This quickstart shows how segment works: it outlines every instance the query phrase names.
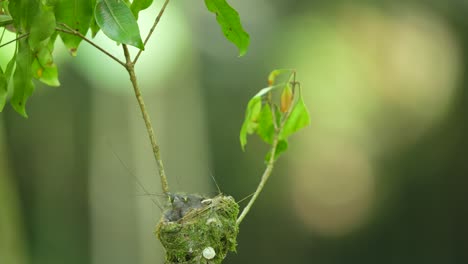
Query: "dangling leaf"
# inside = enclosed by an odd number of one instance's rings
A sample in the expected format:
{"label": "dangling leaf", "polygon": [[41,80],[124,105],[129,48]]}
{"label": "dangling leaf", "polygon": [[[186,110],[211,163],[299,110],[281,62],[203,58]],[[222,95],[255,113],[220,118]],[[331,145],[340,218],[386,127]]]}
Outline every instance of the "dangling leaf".
{"label": "dangling leaf", "polygon": [[[69,27],[79,32],[83,35],[86,35],[89,29],[92,17],[93,17],[93,9],[95,0],[57,0],[57,3],[55,7],[55,14],[57,23],[61,23],[65,24]],[[72,56],[76,56],[78,47],[82,40],[81,37],[66,33],[60,31],[60,36],[62,40]]]}
{"label": "dangling leaf", "polygon": [[25,106],[28,99],[32,94],[34,90],[34,86],[32,82],[32,73],[31,69],[32,59],[32,53],[27,39],[20,39],[18,45],[18,51],[16,59],[16,69],[13,76],[14,89],[13,96],[10,102],[15,111],[22,115],[24,117],[28,118],[26,111]]}
{"label": "dangling leaf", "polygon": [[58,78],[58,72],[56,64],[54,63],[52,54],[53,48],[53,44],[55,41],[56,34],[50,38],[48,43],[43,43],[34,54],[35,56],[34,60],[32,64],[32,68],[33,76],[37,79],[46,84],[50,86],[59,86],[60,84]]}
{"label": "dangling leaf", "polygon": [[261,97],[257,96],[254,96],[249,102],[246,111],[245,117],[240,133],[240,141],[242,149],[245,150],[245,146],[247,143],[247,135],[255,132],[257,125],[258,127],[257,121],[259,114],[260,116],[262,106]]}
{"label": "dangling leaf", "polygon": [[[240,133],[240,141],[242,149],[245,150],[245,146],[247,143],[247,135],[257,132],[260,121],[262,126],[262,134],[267,133],[265,129],[269,126],[267,122],[271,122],[271,120],[265,120],[259,117],[268,115],[265,112],[269,110],[262,108],[262,97],[268,93],[280,87],[284,87],[284,84],[277,85],[268,87],[262,89],[256,94],[252,97],[248,104],[245,117]],[[268,138],[267,134],[261,135],[266,137],[264,138]],[[271,117],[271,110],[270,112],[269,112]]]}
{"label": "dangling leaf", "polygon": [[257,134],[267,143],[270,144],[274,141],[273,140],[275,133],[275,129],[273,123],[273,116],[270,105],[266,104],[262,107],[262,108],[261,112],[258,118],[258,125],[256,130]]}
{"label": "dangling leaf", "polygon": [[117,0],[99,0],[96,6],[95,14],[96,22],[104,33],[111,39],[117,42],[131,45],[143,50],[144,49],[144,45],[141,39],[139,28],[135,18],[130,9],[123,1]]}
{"label": "dangling leaf", "polygon": [[145,9],[146,9],[152,4],[153,0],[134,0],[131,5],[131,10],[136,19],[138,19],[139,12]]}
{"label": "dangling leaf", "polygon": [[11,15],[13,19],[13,22],[16,32],[22,34],[28,32],[31,27],[34,16],[38,13],[39,7],[39,1],[23,0],[16,0],[14,1],[10,1],[8,7]]}
{"label": "dangling leaf", "polygon": [[45,40],[49,38],[55,31],[56,22],[54,13],[50,7],[45,6],[41,6],[38,10],[37,14],[34,17],[31,26],[30,30],[30,34],[28,38],[30,47],[34,50],[38,46],[40,42]]}
{"label": "dangling leaf", "polygon": [[208,10],[216,15],[217,22],[221,27],[222,31],[226,38],[237,46],[239,50],[239,56],[242,56],[246,54],[249,44],[250,39],[248,33],[243,30],[238,12],[233,8],[224,0],[205,0],[205,3]]}
{"label": "dangling leaf", "polygon": [[309,113],[305,104],[303,100],[302,94],[299,94],[299,98],[291,112],[290,115],[286,121],[281,133],[280,136],[281,139],[285,139],[294,133],[310,124],[310,118]]}
{"label": "dangling leaf", "polygon": [[292,88],[291,89],[290,85],[286,85],[286,86],[283,90],[280,99],[280,109],[282,113],[286,113],[289,109],[290,108],[293,101],[293,97]]}

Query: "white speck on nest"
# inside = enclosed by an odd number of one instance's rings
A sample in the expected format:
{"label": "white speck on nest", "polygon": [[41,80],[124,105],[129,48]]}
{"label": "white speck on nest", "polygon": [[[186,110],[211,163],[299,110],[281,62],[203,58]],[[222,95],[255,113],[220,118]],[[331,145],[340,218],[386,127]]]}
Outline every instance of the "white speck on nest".
{"label": "white speck on nest", "polygon": [[211,204],[212,203],[212,199],[204,199],[206,200],[202,200],[201,203],[207,205]]}
{"label": "white speck on nest", "polygon": [[208,247],[203,250],[202,254],[204,258],[209,260],[213,259],[216,255],[216,254],[215,250],[211,247]]}
{"label": "white speck on nest", "polygon": [[217,221],[216,218],[209,218],[208,220],[207,218],[206,224],[208,225],[214,223],[218,222]]}

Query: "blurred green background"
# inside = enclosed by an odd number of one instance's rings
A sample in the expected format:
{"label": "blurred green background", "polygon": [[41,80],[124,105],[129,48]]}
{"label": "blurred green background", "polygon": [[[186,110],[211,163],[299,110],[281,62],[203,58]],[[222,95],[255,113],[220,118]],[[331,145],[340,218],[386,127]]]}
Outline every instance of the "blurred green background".
{"label": "blurred green background", "polygon": [[[250,139],[245,154],[240,149],[238,134],[248,99],[266,84],[266,76],[273,68],[296,68],[312,118],[312,125],[291,138],[289,152],[280,159],[270,181],[242,225],[238,239],[238,253],[229,256],[225,263],[316,263],[320,264],[365,263],[468,263],[468,73],[468,2],[460,0],[378,1],[239,0],[230,2],[238,10],[251,37],[251,48],[246,56],[238,59],[236,48],[224,39],[212,15],[205,10],[202,2],[174,1],[168,9],[137,66],[142,88],[161,146],[171,190],[212,194],[217,192],[211,176],[215,177],[222,191],[240,200],[254,191],[264,167],[263,157],[268,148],[258,139]],[[152,233],[161,213],[136,183],[136,176],[151,193],[160,193],[159,180],[144,126],[126,72],[119,66],[83,42],[76,58],[72,58],[62,49],[55,54],[59,63],[61,87],[56,89],[39,85],[29,103],[29,120],[23,119],[8,106],[0,115],[0,264],[163,263],[163,250]],[[142,13],[141,29],[145,36],[162,1],[157,1],[153,8]],[[101,31],[96,41],[120,55],[122,49],[103,37]],[[8,61],[11,50],[2,47],[0,54],[1,63]]]}

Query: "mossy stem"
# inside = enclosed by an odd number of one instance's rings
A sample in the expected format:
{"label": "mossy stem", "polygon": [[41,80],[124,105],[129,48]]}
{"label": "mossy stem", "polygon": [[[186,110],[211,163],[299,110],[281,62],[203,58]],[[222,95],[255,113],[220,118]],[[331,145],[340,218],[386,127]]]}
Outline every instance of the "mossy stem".
{"label": "mossy stem", "polygon": [[161,184],[162,189],[165,194],[169,193],[169,188],[168,183],[160,153],[160,148],[157,143],[155,134],[151,123],[150,118],[148,113],[139,87],[135,73],[134,67],[134,63],[132,61],[126,44],[122,44],[126,61],[125,66],[128,73],[134,90],[135,96],[138,102],[146,127],[147,132],[151,143],[153,152],[158,168]]}

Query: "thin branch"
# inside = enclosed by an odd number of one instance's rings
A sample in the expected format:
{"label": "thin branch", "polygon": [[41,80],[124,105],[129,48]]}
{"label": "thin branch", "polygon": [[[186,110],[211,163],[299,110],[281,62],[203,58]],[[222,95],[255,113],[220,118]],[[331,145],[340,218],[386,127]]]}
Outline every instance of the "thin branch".
{"label": "thin branch", "polygon": [[265,170],[263,174],[260,182],[255,192],[247,205],[243,210],[241,214],[238,218],[236,222],[238,226],[243,220],[247,214],[250,210],[257,198],[263,189],[265,184],[271,175],[271,174],[273,170],[275,159],[275,154],[279,139],[279,132],[276,132],[273,141],[271,151],[271,155]]}
{"label": "thin branch", "polygon": [[137,81],[134,69],[134,64],[131,60],[127,45],[122,43],[126,61],[125,67],[129,74],[132,85],[134,89],[135,96],[138,102],[146,127],[147,131],[152,147],[153,152],[158,168],[161,184],[162,189],[165,194],[168,194],[169,190],[167,179],[164,168],[163,162],[160,155],[160,149],[157,143],[154,131],[142,96]]}
{"label": "thin branch", "polygon": [[29,33],[26,33],[18,37],[17,38],[7,42],[1,45],[0,44],[0,48],[1,48],[7,45],[15,42],[21,39],[29,36]]}
{"label": "thin branch", "polygon": [[118,58],[111,54],[103,48],[98,45],[89,39],[79,32],[72,29],[68,26],[64,24],[60,23],[60,25],[61,25],[67,28],[67,29],[58,28],[57,26],[56,31],[57,31],[73,35],[77,36],[81,38],[90,44],[109,57],[124,67],[126,67],[126,64],[122,61],[118,59]]}
{"label": "thin branch", "polygon": [[[149,39],[153,33],[153,32],[158,24],[170,0],[166,0],[163,5],[159,13],[155,19],[154,23],[144,42],[144,46],[146,47],[147,41],[148,43]],[[136,64],[143,50],[139,50],[134,60],[133,59],[133,64]]]}
{"label": "thin branch", "polygon": [[4,28],[1,35],[0,40],[0,44],[2,42],[4,35],[4,34],[6,30],[5,26]]}

